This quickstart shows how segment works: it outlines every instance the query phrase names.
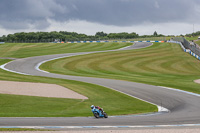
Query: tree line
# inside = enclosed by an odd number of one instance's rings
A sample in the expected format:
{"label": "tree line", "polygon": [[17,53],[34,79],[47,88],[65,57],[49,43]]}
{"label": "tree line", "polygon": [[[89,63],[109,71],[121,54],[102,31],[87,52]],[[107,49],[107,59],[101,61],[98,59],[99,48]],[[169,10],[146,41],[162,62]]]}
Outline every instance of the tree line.
{"label": "tree line", "polygon": [[102,40],[121,39],[131,39],[143,37],[162,36],[164,35],[158,35],[157,33],[152,35],[146,35],[140,36],[134,32],[130,33],[125,32],[119,33],[110,33],[108,34],[103,32],[96,32],[96,34],[95,35],[91,35],[81,34],[74,32],[61,31],[57,32],[58,31],[54,31],[50,32],[31,32],[27,33],[23,32],[11,34],[1,36],[0,38],[0,42],[34,42],[32,43],[39,42],[53,42],[56,40],[67,42],[70,41],[85,41],[98,40]]}
{"label": "tree line", "polygon": [[198,31],[190,34],[186,34],[187,37],[198,36],[200,36],[200,31]]}

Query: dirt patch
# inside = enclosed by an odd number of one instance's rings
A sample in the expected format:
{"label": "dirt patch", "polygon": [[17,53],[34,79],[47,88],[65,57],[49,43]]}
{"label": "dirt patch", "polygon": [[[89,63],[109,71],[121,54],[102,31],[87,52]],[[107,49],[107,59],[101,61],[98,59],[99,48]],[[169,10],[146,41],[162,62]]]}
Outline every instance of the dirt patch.
{"label": "dirt patch", "polygon": [[194,80],[194,82],[200,84],[200,79],[196,79],[198,80]]}
{"label": "dirt patch", "polygon": [[81,99],[88,99],[88,98],[71,90],[61,86],[53,84],[37,83],[20,82],[6,81],[0,81],[0,93],[2,94],[6,94],[23,95],[32,96],[49,97],[64,98]]}

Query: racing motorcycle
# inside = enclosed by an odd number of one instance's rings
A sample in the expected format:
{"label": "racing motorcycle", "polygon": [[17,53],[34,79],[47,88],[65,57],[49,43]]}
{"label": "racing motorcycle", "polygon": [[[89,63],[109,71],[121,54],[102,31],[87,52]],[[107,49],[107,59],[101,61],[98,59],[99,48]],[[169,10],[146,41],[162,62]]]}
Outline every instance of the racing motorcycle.
{"label": "racing motorcycle", "polygon": [[93,108],[92,111],[96,119],[97,118],[108,118],[108,117],[107,113],[103,111],[103,108],[102,111],[96,108]]}

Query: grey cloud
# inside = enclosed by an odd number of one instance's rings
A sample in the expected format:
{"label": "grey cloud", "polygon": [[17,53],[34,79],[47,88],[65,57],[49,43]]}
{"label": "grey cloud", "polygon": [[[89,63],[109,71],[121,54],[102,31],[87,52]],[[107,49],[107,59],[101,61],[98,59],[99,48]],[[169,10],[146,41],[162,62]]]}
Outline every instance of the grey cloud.
{"label": "grey cloud", "polygon": [[[173,21],[186,21],[188,16],[193,12],[192,5],[188,4],[188,0],[187,2],[183,0],[167,0],[169,1],[163,0],[140,0],[118,1],[114,0],[100,1],[96,2],[95,0],[92,2],[89,0],[79,1],[75,0],[75,2],[74,2],[79,10],[77,11],[76,11],[71,8],[71,13],[69,14],[69,18],[80,19],[84,19],[90,21],[97,22],[105,24],[123,26],[128,26],[136,24],[141,24],[141,23],[146,21],[158,23],[162,22]],[[159,4],[159,9],[158,7]]]}
{"label": "grey cloud", "polygon": [[44,29],[48,27],[49,25],[47,18],[54,17],[55,17],[55,12],[60,13],[64,13],[64,6],[63,8],[59,8],[62,7],[58,4],[54,2],[57,2],[53,0],[1,0],[0,3],[0,25],[7,29],[26,29],[30,27]]}
{"label": "grey cloud", "polygon": [[199,0],[142,0],[0,0],[0,25],[5,28],[10,29],[25,29],[31,26],[37,29],[43,30],[49,26],[47,19],[52,19],[58,21],[65,22],[71,20],[85,20],[91,22],[99,23],[107,25],[124,26],[138,25],[144,22],[158,23],[175,22],[191,22],[198,21],[200,17],[199,15],[200,9],[199,11],[200,4]]}

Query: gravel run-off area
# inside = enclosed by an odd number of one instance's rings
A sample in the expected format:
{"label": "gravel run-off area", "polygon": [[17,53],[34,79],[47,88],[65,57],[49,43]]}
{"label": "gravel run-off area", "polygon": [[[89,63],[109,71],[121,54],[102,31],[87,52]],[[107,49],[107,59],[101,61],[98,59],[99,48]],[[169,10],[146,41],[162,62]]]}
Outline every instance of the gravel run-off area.
{"label": "gravel run-off area", "polygon": [[200,85],[200,79],[198,79],[193,81],[196,83],[199,83]]}
{"label": "gravel run-off area", "polygon": [[88,98],[69,89],[58,85],[53,84],[37,83],[22,82],[4,81],[0,81],[0,93],[3,94],[23,95],[31,96],[48,97],[64,98],[81,99],[88,99]]}

